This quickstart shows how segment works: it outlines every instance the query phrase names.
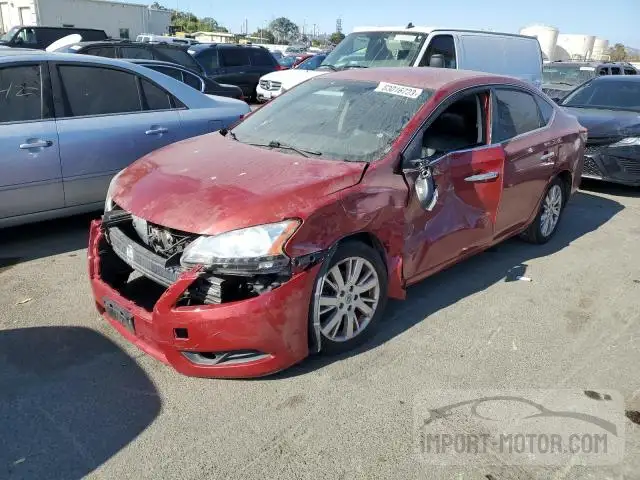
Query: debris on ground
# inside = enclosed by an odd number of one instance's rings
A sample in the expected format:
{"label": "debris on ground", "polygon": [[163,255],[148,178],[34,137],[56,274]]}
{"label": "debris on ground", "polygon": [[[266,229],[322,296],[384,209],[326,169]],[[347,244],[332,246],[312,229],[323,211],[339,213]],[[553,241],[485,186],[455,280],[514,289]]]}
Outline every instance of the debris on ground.
{"label": "debris on ground", "polygon": [[33,298],[26,298],[17,302],[16,305],[20,305],[25,304],[33,300],[31,299]]}

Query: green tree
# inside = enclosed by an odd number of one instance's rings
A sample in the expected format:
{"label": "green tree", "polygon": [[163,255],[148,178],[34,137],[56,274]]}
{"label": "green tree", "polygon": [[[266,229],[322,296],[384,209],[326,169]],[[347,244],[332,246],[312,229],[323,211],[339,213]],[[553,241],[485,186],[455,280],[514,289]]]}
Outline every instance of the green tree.
{"label": "green tree", "polygon": [[275,42],[275,37],[273,33],[269,30],[267,29],[259,29],[251,35],[258,38],[262,38],[264,43],[274,44]]}
{"label": "green tree", "polygon": [[330,43],[337,45],[339,43],[345,38],[345,35],[341,32],[334,32],[329,38]]}
{"label": "green tree", "polygon": [[286,17],[279,17],[270,23],[269,29],[275,37],[277,42],[288,41],[295,39],[299,34],[299,30],[298,26]]}
{"label": "green tree", "polygon": [[161,5],[156,1],[157,2],[152,3],[149,8],[157,10],[162,10],[166,11],[169,9]]}
{"label": "green tree", "polygon": [[173,10],[172,15],[171,23],[178,31],[182,31],[186,33],[192,33],[198,31],[227,32],[228,30],[224,27],[218,24],[218,23],[214,18],[206,17],[200,19],[191,12],[184,12]]}
{"label": "green tree", "polygon": [[623,61],[627,59],[627,54],[624,45],[620,43],[616,43],[614,46],[609,49],[609,54],[611,61]]}

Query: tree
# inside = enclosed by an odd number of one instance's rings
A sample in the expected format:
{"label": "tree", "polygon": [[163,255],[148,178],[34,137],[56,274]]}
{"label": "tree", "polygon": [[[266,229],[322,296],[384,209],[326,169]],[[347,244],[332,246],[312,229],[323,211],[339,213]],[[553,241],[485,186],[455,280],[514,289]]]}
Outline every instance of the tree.
{"label": "tree", "polygon": [[274,44],[275,43],[275,39],[274,35],[270,30],[266,29],[259,29],[254,33],[253,32],[252,36],[263,39],[264,43]]}
{"label": "tree", "polygon": [[338,44],[345,38],[345,35],[341,32],[336,32],[330,35],[329,39],[330,43],[337,45]]}
{"label": "tree", "polygon": [[152,3],[149,8],[157,10],[161,10],[165,11],[169,10],[169,9],[161,5],[156,1],[157,2]]}
{"label": "tree", "polygon": [[216,20],[210,17],[205,17],[200,19],[191,12],[183,12],[174,10],[172,13],[171,23],[178,31],[182,31],[186,33],[192,33],[198,31],[227,32],[228,30],[224,27],[218,24]]}
{"label": "tree", "polygon": [[278,42],[291,40],[295,38],[299,35],[299,30],[298,26],[286,17],[279,17],[270,23],[269,29],[273,34]]}
{"label": "tree", "polygon": [[616,43],[614,46],[609,49],[609,55],[611,61],[622,61],[626,60],[627,54],[624,45],[620,43]]}

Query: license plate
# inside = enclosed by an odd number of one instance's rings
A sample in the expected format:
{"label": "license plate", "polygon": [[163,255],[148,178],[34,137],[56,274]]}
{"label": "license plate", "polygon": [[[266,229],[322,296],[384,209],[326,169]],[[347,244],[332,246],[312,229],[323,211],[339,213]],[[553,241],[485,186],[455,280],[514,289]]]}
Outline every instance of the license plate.
{"label": "license plate", "polygon": [[135,326],[134,321],[133,314],[122,307],[112,300],[105,298],[104,301],[105,310],[108,315],[122,325],[128,330],[133,333],[135,333]]}

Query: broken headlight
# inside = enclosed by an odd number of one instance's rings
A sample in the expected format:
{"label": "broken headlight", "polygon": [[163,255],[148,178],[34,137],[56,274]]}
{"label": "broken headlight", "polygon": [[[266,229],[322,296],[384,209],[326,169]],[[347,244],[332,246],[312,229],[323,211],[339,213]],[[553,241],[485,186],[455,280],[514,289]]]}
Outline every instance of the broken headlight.
{"label": "broken headlight", "polygon": [[181,264],[187,268],[196,265],[203,265],[217,272],[236,274],[277,273],[289,264],[289,259],[285,254],[283,248],[285,243],[293,234],[300,224],[299,220],[288,220],[282,222],[256,226],[228,232],[213,236],[200,236],[185,248],[181,258]]}
{"label": "broken headlight", "polygon": [[123,170],[122,170],[112,177],[109,185],[106,196],[104,210],[105,213],[110,211],[114,208],[113,200],[113,196],[115,188],[117,181],[121,174],[122,174]]}

